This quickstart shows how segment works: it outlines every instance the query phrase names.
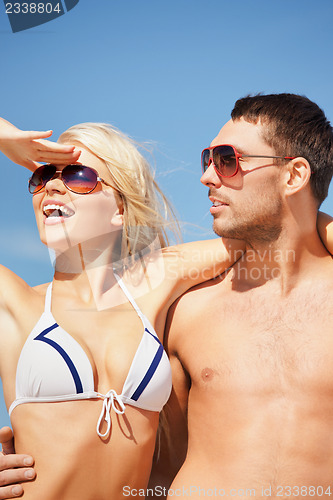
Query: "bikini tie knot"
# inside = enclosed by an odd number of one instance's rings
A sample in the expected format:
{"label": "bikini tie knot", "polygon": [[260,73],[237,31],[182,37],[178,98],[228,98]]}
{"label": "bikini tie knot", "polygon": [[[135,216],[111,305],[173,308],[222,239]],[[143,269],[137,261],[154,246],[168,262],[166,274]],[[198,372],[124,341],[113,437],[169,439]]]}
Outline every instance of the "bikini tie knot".
{"label": "bikini tie knot", "polygon": [[[105,395],[101,394],[99,395],[103,400],[103,404],[99,419],[97,425],[97,433],[101,438],[105,439],[109,435],[111,428],[111,408],[118,414],[125,414],[125,406],[120,396],[113,389],[109,391]],[[107,428],[105,432],[101,434],[101,427],[104,420],[107,424]]]}

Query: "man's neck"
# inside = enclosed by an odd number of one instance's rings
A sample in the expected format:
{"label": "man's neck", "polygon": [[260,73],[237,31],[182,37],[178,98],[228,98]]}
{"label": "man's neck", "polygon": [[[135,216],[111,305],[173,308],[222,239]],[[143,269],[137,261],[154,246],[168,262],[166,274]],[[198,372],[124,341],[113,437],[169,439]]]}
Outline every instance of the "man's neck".
{"label": "man's neck", "polygon": [[239,283],[246,287],[260,286],[271,280],[279,280],[281,284],[281,289],[282,293],[286,293],[309,274],[313,275],[315,268],[325,264],[325,261],[331,258],[321,241],[318,234],[315,226],[310,230],[292,222],[289,226],[285,226],[277,240],[271,243],[256,241],[252,241],[247,244],[246,252],[234,271],[239,274],[234,276],[234,279],[238,278]]}

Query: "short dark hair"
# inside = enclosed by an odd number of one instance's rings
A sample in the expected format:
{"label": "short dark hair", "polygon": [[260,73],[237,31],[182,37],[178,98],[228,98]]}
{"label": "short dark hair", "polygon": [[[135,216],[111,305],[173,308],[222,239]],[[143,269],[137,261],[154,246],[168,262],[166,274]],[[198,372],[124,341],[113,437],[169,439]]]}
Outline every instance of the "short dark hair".
{"label": "short dark hair", "polygon": [[231,114],[233,121],[242,118],[251,123],[257,123],[261,121],[265,126],[263,138],[275,151],[276,155],[289,156],[301,156],[308,160],[313,173],[310,179],[310,186],[319,206],[327,196],[329,187],[333,172],[333,131],[332,126],[319,106],[304,96],[286,93],[275,94],[248,96],[237,100]]}

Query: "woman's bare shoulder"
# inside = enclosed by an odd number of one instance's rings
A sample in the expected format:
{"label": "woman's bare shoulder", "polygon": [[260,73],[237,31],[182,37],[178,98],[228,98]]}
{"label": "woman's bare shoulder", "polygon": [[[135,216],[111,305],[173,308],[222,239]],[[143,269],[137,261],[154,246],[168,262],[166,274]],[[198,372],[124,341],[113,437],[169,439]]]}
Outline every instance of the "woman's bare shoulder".
{"label": "woman's bare shoulder", "polygon": [[20,303],[20,300],[29,300],[31,295],[40,294],[45,294],[47,284],[39,285],[35,287],[32,287],[29,285],[20,277],[15,273],[6,267],[0,264],[0,299],[2,306],[9,306],[13,305]]}
{"label": "woman's bare shoulder", "polygon": [[40,284],[33,287],[31,289],[38,294],[44,296],[49,285],[49,283],[42,283],[44,284]]}
{"label": "woman's bare shoulder", "polygon": [[0,288],[1,292],[5,292],[6,294],[6,288],[5,290],[2,288],[7,287],[13,288],[18,287],[28,287],[28,284],[21,278],[15,273],[8,268],[2,265],[0,265]]}

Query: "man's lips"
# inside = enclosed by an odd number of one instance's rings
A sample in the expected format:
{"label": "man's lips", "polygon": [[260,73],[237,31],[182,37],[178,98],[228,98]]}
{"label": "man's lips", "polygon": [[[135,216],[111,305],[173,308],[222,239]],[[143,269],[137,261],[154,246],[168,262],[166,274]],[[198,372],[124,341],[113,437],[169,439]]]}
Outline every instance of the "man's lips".
{"label": "man's lips", "polygon": [[229,205],[228,203],[213,196],[209,196],[210,201],[212,202],[212,206],[210,208],[210,213],[213,215],[217,215],[226,209]]}
{"label": "man's lips", "polygon": [[214,207],[223,206],[227,206],[230,205],[226,202],[218,199],[218,198],[211,196],[209,196],[209,200],[212,202],[213,206]]}

